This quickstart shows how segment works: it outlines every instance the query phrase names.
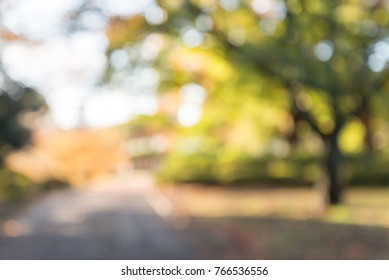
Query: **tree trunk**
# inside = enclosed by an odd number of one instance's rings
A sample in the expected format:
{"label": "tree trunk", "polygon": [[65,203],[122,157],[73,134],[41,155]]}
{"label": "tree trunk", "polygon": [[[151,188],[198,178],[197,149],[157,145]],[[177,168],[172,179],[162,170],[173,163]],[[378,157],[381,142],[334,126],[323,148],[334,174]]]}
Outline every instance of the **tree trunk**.
{"label": "tree trunk", "polygon": [[339,133],[334,133],[326,138],[326,146],[325,171],[325,178],[326,176],[325,182],[326,186],[325,187],[325,195],[326,203],[331,205],[335,205],[341,203],[342,191],[343,189],[340,180],[341,153],[338,144],[338,137]]}

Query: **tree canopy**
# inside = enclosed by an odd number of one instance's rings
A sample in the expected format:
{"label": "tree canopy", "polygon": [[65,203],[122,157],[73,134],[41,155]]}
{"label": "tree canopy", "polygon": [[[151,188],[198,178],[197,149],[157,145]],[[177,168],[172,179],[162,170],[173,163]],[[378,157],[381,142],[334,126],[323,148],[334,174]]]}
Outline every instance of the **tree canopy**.
{"label": "tree canopy", "polygon": [[[204,116],[208,114],[211,123],[216,124],[220,120],[233,117],[239,109],[232,103],[239,99],[254,98],[261,113],[249,108],[249,101],[242,105],[251,116],[258,115],[266,120],[262,122],[258,121],[258,126],[266,127],[266,123],[273,124],[272,135],[278,135],[289,141],[304,140],[309,134],[320,140],[323,159],[323,184],[326,201],[335,204],[340,202],[343,184],[340,179],[343,152],[373,149],[379,146],[374,139],[374,132],[385,129],[380,121],[384,116],[376,114],[375,108],[387,98],[387,78],[389,71],[386,66],[389,59],[389,24],[388,7],[385,1],[364,1],[360,0],[336,1],[279,0],[205,1],[200,0],[182,1],[160,0],[143,15],[111,18],[107,33],[110,43],[108,54],[117,57],[118,51],[130,52],[130,60],[128,64],[132,70],[138,65],[157,68],[160,72],[160,91],[165,92],[180,91],[181,86],[194,82],[203,87],[208,93]],[[347,141],[347,133],[352,130],[358,131],[362,141]],[[275,118],[264,116],[272,108],[279,112]],[[216,113],[218,107],[224,109],[223,113]],[[117,72],[117,68],[113,65],[112,72]]]}

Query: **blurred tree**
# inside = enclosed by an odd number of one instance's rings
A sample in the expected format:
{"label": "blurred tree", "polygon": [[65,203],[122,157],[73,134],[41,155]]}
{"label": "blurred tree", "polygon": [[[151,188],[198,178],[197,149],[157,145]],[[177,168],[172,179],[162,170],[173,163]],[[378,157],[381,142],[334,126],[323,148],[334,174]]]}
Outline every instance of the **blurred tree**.
{"label": "blurred tree", "polygon": [[43,100],[34,89],[25,86],[11,79],[2,69],[0,64],[0,75],[1,79],[0,90],[0,163],[3,164],[4,157],[9,150],[15,148],[19,149],[30,142],[30,131],[21,122],[21,114],[28,111],[37,110],[44,104]]}
{"label": "blurred tree", "polygon": [[[177,64],[173,58],[184,48],[195,50],[201,50],[209,55],[214,53],[225,59],[233,66],[250,69],[249,75],[268,78],[266,83],[278,84],[288,94],[288,108],[290,116],[294,123],[290,125],[289,134],[290,139],[302,138],[306,133],[315,133],[323,143],[324,151],[322,190],[325,203],[336,204],[341,201],[342,185],[340,178],[342,153],[338,143],[342,131],[352,122],[362,123],[364,130],[366,148],[372,148],[371,101],[374,94],[385,95],[385,89],[389,72],[386,65],[389,60],[389,24],[388,7],[385,1],[375,1],[349,0],[345,1],[269,0],[254,0],[208,1],[198,0],[182,1],[160,0],[142,16],[112,19],[107,31],[110,42],[110,53],[115,50],[133,46],[142,46],[151,35],[163,36],[165,43],[165,49],[159,52],[160,56],[152,61],[156,67],[160,67],[163,85],[173,88],[191,81],[202,84],[209,92],[216,92],[227,80],[219,78],[220,68],[212,69],[214,65],[200,56],[191,60],[186,56],[181,56]],[[236,95],[243,94],[237,90]]]}
{"label": "blurred tree", "polygon": [[[384,71],[384,67],[377,64],[383,64],[385,59],[377,49],[377,44],[384,44],[388,32],[387,28],[388,18],[382,16],[386,9],[378,3],[374,4],[361,1],[345,1],[341,3],[333,1],[321,1],[314,5],[306,1],[285,1],[282,11],[278,11],[280,20],[272,34],[267,36],[266,41],[245,44],[235,49],[239,58],[244,56],[266,75],[280,79],[289,94],[291,106],[290,111],[297,127],[298,122],[305,122],[319,136],[325,145],[324,176],[322,184],[326,200],[331,204],[337,204],[341,201],[342,185],[340,181],[341,163],[342,154],[339,145],[339,136],[342,130],[351,120],[358,118],[365,127],[365,137],[367,146],[371,147],[370,105],[370,98],[372,94],[382,91],[388,71]],[[257,8],[261,21],[266,13]],[[365,30],[369,24],[374,26],[375,30]],[[255,12],[255,0],[251,6]],[[282,6],[282,1],[277,3]]]}
{"label": "blurred tree", "polygon": [[[235,50],[239,51],[239,56],[246,55],[256,65],[259,70],[268,75],[280,79],[289,93],[291,106],[290,110],[297,128],[298,122],[305,122],[320,137],[325,145],[325,179],[323,183],[326,191],[326,197],[330,203],[335,204],[340,201],[341,191],[341,184],[339,180],[339,173],[341,169],[341,152],[339,148],[339,136],[342,130],[349,122],[357,118],[365,127],[366,144],[371,148],[371,118],[370,101],[372,94],[382,92],[387,74],[384,68],[384,59],[377,49],[377,45],[385,44],[387,20],[376,15],[383,12],[382,7],[374,6],[368,8],[366,3],[358,2],[344,4],[324,2],[314,9],[308,3],[287,1],[283,17],[272,34],[267,36],[266,41],[261,45],[248,43]],[[345,7],[355,12],[354,17],[344,15]],[[375,30],[365,30],[369,24],[374,26]]]}
{"label": "blurred tree", "polygon": [[13,80],[4,72],[0,61],[0,203],[7,202],[7,203],[22,200],[26,195],[36,191],[37,185],[24,176],[9,169],[5,164],[4,159],[12,150],[22,148],[30,142],[31,136],[30,130],[21,121],[23,113],[30,111],[37,110],[42,107],[44,103],[42,99],[36,91]]}

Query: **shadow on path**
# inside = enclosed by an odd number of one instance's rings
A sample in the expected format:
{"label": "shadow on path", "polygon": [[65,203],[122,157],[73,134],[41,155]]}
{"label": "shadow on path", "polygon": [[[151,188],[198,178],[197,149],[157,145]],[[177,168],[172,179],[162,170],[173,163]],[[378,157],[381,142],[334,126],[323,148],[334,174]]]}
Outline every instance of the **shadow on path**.
{"label": "shadow on path", "polygon": [[288,260],[307,259],[389,259],[389,229],[380,227],[336,224],[310,220],[301,221],[289,219],[270,218],[221,217],[223,218],[193,218],[187,231],[187,235],[192,235],[203,242],[202,245],[207,247],[209,253],[208,258],[227,259],[284,259]]}

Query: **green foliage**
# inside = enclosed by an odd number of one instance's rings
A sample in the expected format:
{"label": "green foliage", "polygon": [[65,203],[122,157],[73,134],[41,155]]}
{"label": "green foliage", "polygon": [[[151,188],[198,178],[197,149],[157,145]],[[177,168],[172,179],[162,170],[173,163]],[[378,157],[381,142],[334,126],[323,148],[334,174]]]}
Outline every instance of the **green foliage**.
{"label": "green foliage", "polygon": [[57,179],[48,179],[43,182],[36,182],[21,174],[10,170],[6,168],[2,168],[0,171],[0,205],[7,204],[12,204],[21,202],[41,192],[61,188],[69,184],[65,182]]}
{"label": "green foliage", "polygon": [[1,63],[0,66],[0,74],[4,79],[3,84],[0,88],[0,159],[3,158],[8,148],[20,148],[30,142],[30,134],[28,129],[21,124],[20,119],[22,114],[31,111],[37,110],[43,107],[44,103],[43,99],[35,90],[10,79],[6,74],[1,72]]}
{"label": "green foliage", "polygon": [[188,155],[176,154],[169,156],[158,171],[160,181],[175,182],[194,182],[224,184],[255,183],[279,183],[288,185],[292,185],[312,183],[315,178],[314,172],[319,172],[315,162],[316,158],[308,159],[297,159],[290,157],[285,159],[281,159],[274,157],[255,157],[251,155],[245,155],[241,153],[226,153],[222,151],[218,154],[197,153]]}
{"label": "green foliage", "polygon": [[31,191],[30,186],[31,188],[30,182],[27,178],[21,175],[4,168],[0,170],[0,183],[1,181],[0,190],[0,201],[5,202],[3,201],[11,202],[20,201]]}
{"label": "green foliage", "polygon": [[389,158],[381,154],[373,153],[374,154],[368,153],[370,154],[366,154],[354,156],[349,156],[345,158],[345,163],[343,175],[347,177],[350,185],[364,186],[369,185],[383,186],[387,186],[389,179],[389,175],[387,171],[387,167],[389,163]]}
{"label": "green foliage", "polygon": [[[161,182],[193,182],[209,184],[230,184],[235,185],[251,183],[255,184],[286,185],[294,186],[309,185],[313,184],[321,174],[320,158],[316,156],[305,157],[290,156],[286,158],[278,158],[273,156],[259,157],[240,153],[230,154],[220,151],[220,154],[202,153],[196,153],[188,155],[175,153],[166,158],[158,171],[158,177]],[[389,180],[387,169],[389,162],[387,158],[378,155],[362,154],[345,157],[341,175],[344,180],[347,180],[349,186],[381,186],[386,187]]]}
{"label": "green foliage", "polygon": [[29,130],[21,124],[21,120],[22,114],[31,111],[37,110],[44,105],[43,100],[36,91],[10,79],[5,73],[1,71],[1,63],[0,65],[0,74],[3,79],[0,89],[0,202],[16,202],[24,199],[25,197],[34,193],[38,190],[39,186],[24,176],[9,170],[5,167],[3,161],[6,155],[13,149],[19,149],[26,145],[30,142],[31,135]]}
{"label": "green foliage", "polygon": [[0,202],[4,203],[8,203],[19,202],[25,199],[26,197],[36,193],[38,190],[39,186],[26,177],[22,175],[9,170],[3,167],[0,171]]}
{"label": "green foliage", "polygon": [[211,154],[201,153],[195,154],[186,155],[178,154],[173,154],[169,156],[158,171],[158,176],[160,181],[165,182],[192,182],[211,183],[216,181],[216,178],[214,168],[215,156]]}
{"label": "green foliage", "polygon": [[170,117],[166,114],[159,113],[152,115],[140,115],[131,120],[129,123],[122,125],[120,129],[128,131],[131,135],[145,135],[149,134],[149,135],[160,132],[165,132],[173,129],[175,125],[175,121]]}

